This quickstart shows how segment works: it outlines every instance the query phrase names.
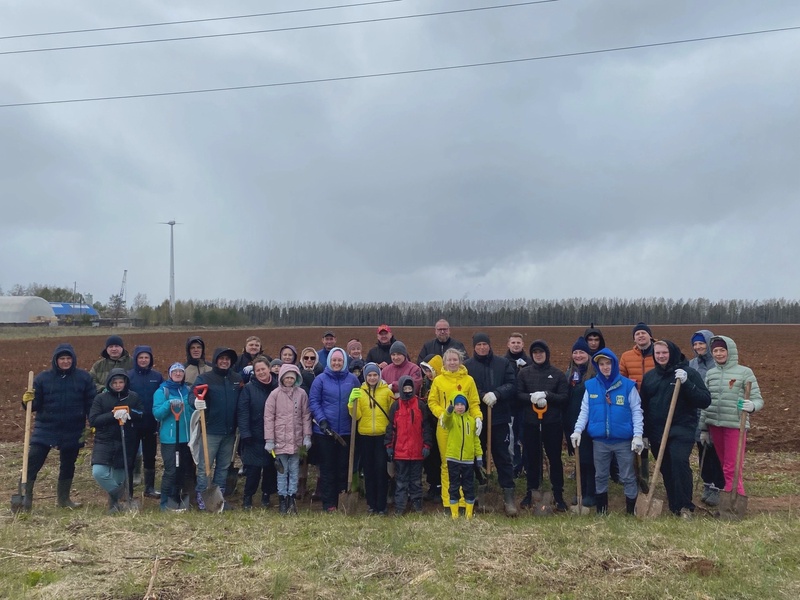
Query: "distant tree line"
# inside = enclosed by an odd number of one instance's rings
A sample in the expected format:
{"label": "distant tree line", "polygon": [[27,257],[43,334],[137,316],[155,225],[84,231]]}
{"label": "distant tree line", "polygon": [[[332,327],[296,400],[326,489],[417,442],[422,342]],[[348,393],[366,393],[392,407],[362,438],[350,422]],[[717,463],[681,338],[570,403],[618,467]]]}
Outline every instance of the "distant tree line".
{"label": "distant tree line", "polygon": [[[119,311],[144,326],[188,325],[217,327],[228,326],[372,326],[383,323],[399,326],[430,326],[441,317],[445,317],[455,326],[585,326],[592,322],[604,325],[625,325],[643,321],[652,324],[800,324],[800,301],[783,299],[755,300],[727,300],[651,298],[575,298],[555,300],[530,299],[478,300],[454,300],[425,302],[363,303],[333,302],[258,302],[225,299],[176,301],[173,324],[168,300],[151,307],[146,294],[136,294],[130,308],[119,295],[112,295],[107,305],[96,301],[93,305],[103,316],[112,316]],[[28,286],[14,285],[7,295],[35,295],[50,301],[77,301],[73,290],[33,283]]]}

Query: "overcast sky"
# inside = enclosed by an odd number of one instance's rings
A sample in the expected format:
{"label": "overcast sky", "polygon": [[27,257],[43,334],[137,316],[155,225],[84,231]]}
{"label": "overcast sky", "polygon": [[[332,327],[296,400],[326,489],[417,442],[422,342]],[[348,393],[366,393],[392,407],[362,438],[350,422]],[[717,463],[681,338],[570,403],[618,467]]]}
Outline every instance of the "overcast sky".
{"label": "overcast sky", "polygon": [[[118,291],[126,268],[129,302],[141,292],[155,305],[169,296],[169,227],[158,222],[175,219],[176,297],[202,299],[382,301],[403,300],[662,296],[755,299],[800,296],[798,225],[800,218],[800,34],[800,30],[661,47],[418,74],[168,97],[0,108],[0,177],[3,209],[0,224],[0,287],[37,282],[77,288],[103,302]],[[20,103],[277,83],[509,60],[800,25],[800,3],[793,0],[563,0],[546,4],[422,18],[211,39],[20,54],[0,54],[0,104]],[[342,4],[358,0],[68,2],[8,0],[0,8],[0,36],[237,15]],[[370,6],[184,25],[0,40],[1,51],[281,28],[504,4],[514,0],[408,0]]]}

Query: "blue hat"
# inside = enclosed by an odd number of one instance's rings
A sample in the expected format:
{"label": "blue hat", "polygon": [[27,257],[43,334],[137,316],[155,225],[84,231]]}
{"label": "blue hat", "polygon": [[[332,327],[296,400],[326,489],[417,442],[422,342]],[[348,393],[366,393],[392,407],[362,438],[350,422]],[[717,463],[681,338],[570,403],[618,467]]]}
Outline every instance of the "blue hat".
{"label": "blue hat", "polygon": [[572,352],[579,350],[583,351],[591,356],[592,352],[589,346],[584,337],[579,337],[573,345],[572,348]]}
{"label": "blue hat", "polygon": [[464,395],[460,394],[454,397],[453,404],[454,406],[460,403],[464,405],[465,407],[469,405],[467,399]]}

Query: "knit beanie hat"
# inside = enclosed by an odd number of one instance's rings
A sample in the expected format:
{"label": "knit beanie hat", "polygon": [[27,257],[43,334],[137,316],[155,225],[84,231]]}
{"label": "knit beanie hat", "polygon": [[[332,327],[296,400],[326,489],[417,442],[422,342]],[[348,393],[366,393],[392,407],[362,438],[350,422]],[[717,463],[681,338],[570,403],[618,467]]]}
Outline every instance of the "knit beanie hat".
{"label": "knit beanie hat", "polygon": [[393,343],[390,348],[390,354],[398,353],[403,355],[408,359],[408,354],[407,349],[404,343],[398,340]]}
{"label": "knit beanie hat", "polygon": [[696,342],[706,343],[705,337],[704,337],[702,333],[698,332],[692,336],[691,340],[691,344],[693,344]]}
{"label": "knit beanie hat", "polygon": [[273,359],[270,363],[270,367],[280,366],[284,364],[282,360],[277,358],[275,359]]}
{"label": "knit beanie hat", "polygon": [[359,340],[353,339],[348,342],[346,348],[348,355],[352,355],[353,351],[357,349],[358,351],[362,350],[362,345]]}
{"label": "knit beanie hat", "polygon": [[579,337],[573,345],[572,348],[572,352],[579,350],[583,351],[591,356],[592,352],[589,347],[588,343],[586,341],[583,337]]}
{"label": "knit beanie hat", "polygon": [[727,344],[723,339],[719,338],[715,338],[711,343],[711,349],[720,348],[728,349]]}
{"label": "knit beanie hat", "polygon": [[172,373],[177,370],[185,371],[185,368],[182,363],[178,362],[171,364],[169,371],[170,377]]}
{"label": "knit beanie hat", "polygon": [[122,338],[117,335],[112,335],[107,338],[105,345],[105,349],[112,345],[116,345],[124,348],[124,344]]}
{"label": "knit beanie hat", "polygon": [[632,331],[633,336],[636,332],[641,330],[646,331],[652,338],[652,332],[649,326],[643,322],[638,322],[634,327]]}
{"label": "knit beanie hat", "polygon": [[473,347],[480,343],[485,343],[490,345],[490,340],[489,336],[485,333],[481,332],[476,332],[472,337]]}
{"label": "knit beanie hat", "polygon": [[371,373],[377,373],[380,378],[381,370],[376,363],[370,362],[365,365],[363,369],[362,374],[366,380],[367,375]]}
{"label": "knit beanie hat", "polygon": [[458,395],[454,397],[453,404],[454,406],[458,404],[462,404],[466,407],[468,406],[468,402],[465,396],[461,394]]}

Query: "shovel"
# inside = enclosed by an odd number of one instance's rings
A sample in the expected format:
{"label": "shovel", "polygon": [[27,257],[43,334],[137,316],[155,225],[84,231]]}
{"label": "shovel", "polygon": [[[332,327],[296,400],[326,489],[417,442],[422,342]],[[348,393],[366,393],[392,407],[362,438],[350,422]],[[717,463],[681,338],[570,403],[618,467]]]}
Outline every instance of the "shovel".
{"label": "shovel", "polygon": [[[207,434],[205,418],[205,409],[199,411],[200,413],[201,435],[203,447],[203,455],[205,466],[205,470],[208,486],[205,491],[201,491],[201,497],[208,512],[221,513],[225,505],[224,498],[219,486],[213,484],[212,480],[212,471],[208,451]],[[194,392],[197,398],[204,401],[208,390],[208,384],[202,384],[194,387]]]}
{"label": "shovel", "polygon": [[277,458],[276,454],[274,450],[272,450],[271,453],[275,463],[277,473],[279,474],[283,474],[285,473],[285,469],[283,464],[281,460]]}
{"label": "shovel", "polygon": [[[738,442],[733,483],[731,491],[722,491],[720,494],[720,503],[719,505],[720,517],[727,520],[734,520],[743,518],[746,513],[747,503],[748,497],[738,492],[739,483],[742,479],[743,457],[744,442],[747,422],[747,413],[742,409],[740,417]],[[745,385],[744,399],[749,401],[752,383],[748,381]]]}
{"label": "shovel", "polygon": [[578,515],[585,515],[591,512],[589,508],[582,505],[582,492],[580,458],[580,444],[575,449],[574,453],[575,457],[576,487],[577,505],[571,507],[571,512]]}
{"label": "shovel", "polygon": [[[124,511],[133,511],[138,510],[138,505],[132,498],[132,490],[130,486],[130,467],[128,460],[125,427],[125,420],[119,419],[118,421],[120,425],[123,459],[125,467],[125,474],[122,494],[119,501],[120,509]],[[112,412],[120,410],[126,410],[129,414],[130,408],[126,405],[121,405],[113,407]]]}
{"label": "shovel", "polygon": [[487,478],[492,472],[492,456],[491,452],[492,444],[492,407],[488,405],[487,410],[487,448],[485,449],[486,461],[486,470]]}
{"label": "shovel", "polygon": [[548,515],[553,513],[552,505],[554,501],[554,497],[552,491],[542,491],[543,484],[544,462],[544,457],[545,453],[542,435],[542,424],[544,415],[547,411],[547,405],[542,408],[532,405],[533,411],[537,414],[539,425],[540,451],[539,478],[539,490],[532,490],[532,503],[531,507],[535,516],[539,516]]}
{"label": "shovel", "polygon": [[[25,489],[27,482],[27,477],[29,450],[30,445],[32,414],[32,401],[26,404],[26,414],[24,435],[23,456],[22,469],[18,486],[18,493],[13,495],[11,499],[11,508],[12,512],[17,513],[24,509],[25,501]],[[29,370],[27,392],[33,392],[33,386],[34,372]]]}
{"label": "shovel", "polygon": [[351,412],[351,432],[349,452],[348,478],[347,483],[347,489],[339,494],[339,508],[345,515],[354,513],[357,505],[358,498],[358,494],[353,493],[351,489],[352,485],[354,461],[356,428],[357,427],[356,414],[356,405],[354,402]]}
{"label": "shovel", "polygon": [[237,431],[235,437],[232,453],[226,478],[225,491],[224,496],[230,496],[235,493],[238,482],[238,470],[233,463],[235,463],[236,451],[238,447],[240,439],[239,431]]}
{"label": "shovel", "polygon": [[681,384],[680,380],[676,379],[665,426],[662,436],[653,476],[649,492],[646,495],[638,494],[634,510],[634,514],[641,519],[650,519],[660,517],[663,507],[663,500],[654,498],[655,489],[657,485],[661,466],[665,452],[669,434],[680,390]]}

